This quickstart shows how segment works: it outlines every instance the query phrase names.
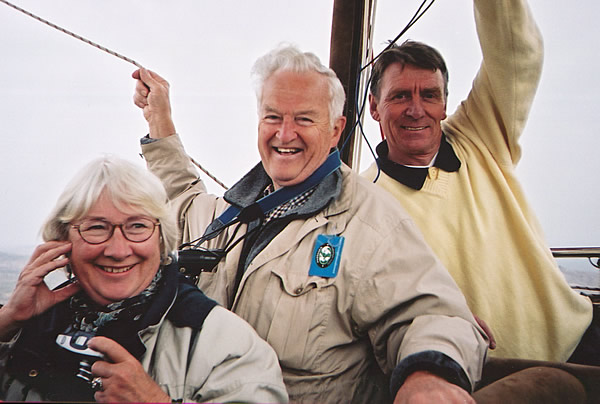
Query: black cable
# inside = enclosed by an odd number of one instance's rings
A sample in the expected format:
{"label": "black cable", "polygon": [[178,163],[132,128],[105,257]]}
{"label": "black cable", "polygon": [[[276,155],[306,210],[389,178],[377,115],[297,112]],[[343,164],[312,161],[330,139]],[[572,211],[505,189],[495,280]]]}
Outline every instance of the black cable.
{"label": "black cable", "polygon": [[389,49],[420,19],[429,9],[433,4],[436,0],[430,0],[429,4],[421,13],[421,10],[427,1],[428,0],[423,0],[423,1],[411,19],[407,24],[403,30],[392,40],[388,44],[379,54],[363,67],[362,66],[361,71],[365,69],[376,61],[383,53]]}
{"label": "black cable", "polygon": [[[389,41],[388,45],[363,67],[359,71],[356,82],[356,88],[358,88],[361,80],[361,77],[365,70],[377,60],[382,54],[393,46],[412,26],[416,24],[424,14],[428,11],[435,1],[436,0],[430,0],[426,6],[427,0],[423,0],[423,1],[407,24],[393,40]],[[360,119],[364,112],[368,97],[371,78],[370,74],[366,82],[362,105],[359,102],[360,93],[356,92],[354,101],[356,109],[355,116],[357,118],[355,123],[342,146],[342,150],[347,146],[349,139],[353,137],[357,127],[359,128],[360,136],[366,143],[369,148],[371,154],[376,162],[377,162],[377,156],[366,136]],[[377,174],[373,182],[374,182],[379,178],[381,170],[377,163],[378,171]]]}

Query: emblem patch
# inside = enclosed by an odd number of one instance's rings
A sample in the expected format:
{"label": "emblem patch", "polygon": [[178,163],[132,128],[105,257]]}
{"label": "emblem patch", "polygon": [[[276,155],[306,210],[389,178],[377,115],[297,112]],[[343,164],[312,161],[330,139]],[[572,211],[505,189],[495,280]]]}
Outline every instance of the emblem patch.
{"label": "emblem patch", "polygon": [[317,236],[313,252],[309,274],[311,276],[318,276],[330,278],[338,276],[337,275],[339,268],[344,240],[344,236],[326,235],[321,234]]}
{"label": "emblem patch", "polygon": [[332,263],[335,256],[335,252],[334,248],[330,245],[326,243],[319,247],[316,253],[315,262],[319,267],[324,268],[328,266]]}

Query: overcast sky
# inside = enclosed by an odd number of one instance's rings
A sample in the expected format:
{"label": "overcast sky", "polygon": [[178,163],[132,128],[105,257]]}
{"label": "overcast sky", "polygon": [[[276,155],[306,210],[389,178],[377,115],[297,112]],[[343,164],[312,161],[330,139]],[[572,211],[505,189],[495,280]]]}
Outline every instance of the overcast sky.
{"label": "overcast sky", "polygon": [[[332,0],[207,1],[201,0],[14,0],[14,4],[131,58],[170,80],[174,120],[190,155],[230,186],[260,159],[256,148],[256,104],[248,75],[254,59],[283,41],[295,43],[328,61],[332,5]],[[2,192],[0,196],[0,250],[25,252],[40,241],[37,231],[68,180],[86,162],[107,152],[139,162],[139,138],[146,133],[146,122],[132,102],[134,82],[129,76],[136,67],[52,29],[0,3],[0,122],[3,133],[0,160]],[[546,57],[542,81],[522,141],[524,152],[518,171],[524,187],[552,246],[600,246],[600,213],[597,207],[600,139],[597,115],[600,74],[597,69],[600,4],[590,0],[570,3],[556,0],[529,0],[545,40]],[[424,41],[439,49],[445,57],[450,71],[449,113],[466,96],[481,59],[474,27],[471,0],[439,0],[404,38]],[[396,37],[422,0],[378,0],[375,33],[376,52],[382,48],[386,39]],[[367,131],[373,144],[378,143],[379,131],[367,117]],[[373,160],[363,151],[362,170]],[[219,187],[207,179],[211,192],[223,193]]]}

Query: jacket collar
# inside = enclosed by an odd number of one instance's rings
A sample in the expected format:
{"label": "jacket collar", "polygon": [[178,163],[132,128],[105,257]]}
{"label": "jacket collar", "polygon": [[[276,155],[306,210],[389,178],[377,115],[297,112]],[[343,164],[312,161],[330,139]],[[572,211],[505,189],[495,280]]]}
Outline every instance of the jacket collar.
{"label": "jacket collar", "polygon": [[[415,190],[420,190],[423,186],[428,173],[428,168],[420,168],[408,167],[394,162],[388,159],[389,148],[386,140],[383,140],[376,148],[378,158],[376,160],[379,168],[386,174],[403,184]],[[455,172],[460,168],[461,164],[452,147],[447,141],[443,133],[438,154],[434,162],[433,166],[441,169],[447,172]]]}
{"label": "jacket collar", "polygon": [[[259,163],[224,194],[224,199],[230,204],[243,208],[252,204],[261,197],[264,190],[271,182],[271,180],[264,169],[262,163]],[[292,215],[312,215],[324,209],[331,201],[336,199],[341,192],[342,184],[342,175],[339,169],[332,174],[324,178],[322,182],[317,185],[313,193],[304,204],[295,208],[289,210],[284,216]]]}

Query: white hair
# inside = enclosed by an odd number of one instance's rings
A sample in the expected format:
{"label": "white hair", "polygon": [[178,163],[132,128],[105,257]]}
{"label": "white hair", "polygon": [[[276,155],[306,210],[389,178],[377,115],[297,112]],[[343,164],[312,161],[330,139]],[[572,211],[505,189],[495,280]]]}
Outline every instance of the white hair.
{"label": "white hair", "polygon": [[67,240],[70,224],[86,215],[104,191],[117,208],[132,205],[140,208],[148,215],[160,221],[160,230],[162,238],[161,245],[162,249],[161,254],[163,258],[177,247],[178,229],[176,221],[171,211],[165,189],[159,179],[147,170],[133,163],[115,156],[107,156],[96,159],[84,166],[69,183],[58,199],[57,203],[46,220],[41,229],[42,236],[45,241],[54,240]]}
{"label": "white hair", "polygon": [[256,60],[252,70],[252,75],[254,79],[254,85],[259,108],[262,102],[262,92],[265,81],[273,74],[278,71],[290,71],[299,73],[310,72],[316,72],[323,75],[327,80],[329,91],[329,115],[331,128],[333,127],[336,120],[343,115],[343,111],[345,100],[345,93],[341,82],[333,70],[328,67],[323,65],[319,59],[315,54],[308,52],[301,52],[297,47],[287,44],[283,44]]}

